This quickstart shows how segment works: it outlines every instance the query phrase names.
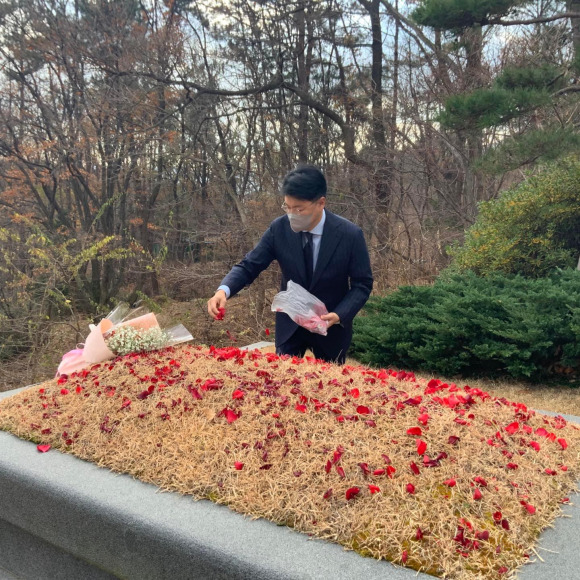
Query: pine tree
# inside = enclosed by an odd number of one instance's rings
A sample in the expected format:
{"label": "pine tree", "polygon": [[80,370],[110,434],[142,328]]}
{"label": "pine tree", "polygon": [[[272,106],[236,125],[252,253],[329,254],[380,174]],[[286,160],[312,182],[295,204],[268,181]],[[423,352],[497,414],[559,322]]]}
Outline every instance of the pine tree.
{"label": "pine tree", "polygon": [[479,168],[496,174],[539,160],[553,160],[580,146],[578,130],[578,113],[573,110],[578,102],[580,71],[580,0],[559,1],[554,14],[543,14],[535,18],[518,19],[518,10],[535,3],[529,0],[423,0],[412,16],[417,23],[441,31],[456,39],[455,46],[464,46],[468,57],[480,48],[473,39],[480,39],[485,27],[533,26],[550,25],[562,30],[567,19],[572,25],[565,30],[561,41],[567,45],[568,62],[555,62],[551,54],[535,54],[533,60],[504,68],[489,85],[481,86],[476,75],[471,91],[449,96],[439,119],[444,128],[473,135],[481,135],[484,129],[498,128],[510,134],[500,145],[488,151],[478,163]]}

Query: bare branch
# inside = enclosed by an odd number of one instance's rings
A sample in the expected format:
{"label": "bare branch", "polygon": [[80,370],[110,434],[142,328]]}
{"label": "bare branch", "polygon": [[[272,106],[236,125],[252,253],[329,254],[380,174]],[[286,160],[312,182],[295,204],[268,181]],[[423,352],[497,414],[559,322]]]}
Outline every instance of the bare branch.
{"label": "bare branch", "polygon": [[571,18],[580,18],[580,13],[567,12],[569,13],[560,13],[555,15],[522,20],[515,20],[505,21],[500,18],[498,19],[492,19],[482,22],[482,25],[500,25],[504,26],[527,25],[541,23],[546,23],[562,19]]}

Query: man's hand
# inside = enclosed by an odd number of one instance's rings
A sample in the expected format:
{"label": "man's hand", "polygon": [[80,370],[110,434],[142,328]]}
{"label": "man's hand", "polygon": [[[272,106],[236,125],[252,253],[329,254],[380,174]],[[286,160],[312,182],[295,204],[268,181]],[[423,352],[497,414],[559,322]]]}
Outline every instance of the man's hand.
{"label": "man's hand", "polygon": [[329,322],[328,323],[328,327],[330,327],[335,324],[339,324],[340,322],[340,318],[336,313],[332,312],[321,316],[321,320]]}
{"label": "man's hand", "polygon": [[212,317],[217,319],[220,314],[220,308],[226,309],[225,307],[227,300],[226,294],[224,290],[218,290],[212,298],[208,300],[207,306],[208,308],[208,312]]}

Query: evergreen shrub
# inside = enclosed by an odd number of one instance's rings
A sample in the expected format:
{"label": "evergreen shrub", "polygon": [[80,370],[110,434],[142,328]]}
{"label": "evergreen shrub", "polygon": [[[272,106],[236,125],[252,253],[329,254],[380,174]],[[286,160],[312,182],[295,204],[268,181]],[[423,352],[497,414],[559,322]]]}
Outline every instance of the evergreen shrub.
{"label": "evergreen shrub", "polygon": [[476,221],[467,231],[463,245],[450,248],[449,253],[452,258],[451,270],[459,272],[470,270],[482,276],[495,272],[519,274],[531,277],[542,277],[557,269],[574,268],[578,262],[580,247],[580,158],[571,157],[549,166],[536,176],[531,177],[514,189],[504,192],[497,199],[481,203]]}
{"label": "evergreen shrub", "polygon": [[580,270],[558,271],[548,278],[536,279],[498,274],[480,278],[472,272],[443,275],[431,286],[406,286],[385,297],[372,297],[355,321],[351,355],[365,364],[425,371],[451,376],[510,376],[516,378],[538,379],[564,372],[575,373],[580,369]]}

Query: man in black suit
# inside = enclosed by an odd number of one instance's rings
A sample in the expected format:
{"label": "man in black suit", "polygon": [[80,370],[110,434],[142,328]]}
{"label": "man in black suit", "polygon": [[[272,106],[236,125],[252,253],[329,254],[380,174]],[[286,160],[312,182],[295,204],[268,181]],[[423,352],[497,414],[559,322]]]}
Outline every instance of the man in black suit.
{"label": "man in black suit", "polygon": [[324,209],[327,185],[324,175],[314,166],[302,165],[286,174],[281,189],[284,199],[282,207],[287,215],[274,220],[255,248],[226,275],[216,293],[208,302],[208,313],[214,317],[219,316],[219,308],[225,308],[226,301],[252,282],[274,260],[278,260],[282,273],[281,290],[286,290],[287,282],[291,280],[301,285],[325,304],[329,313],[320,317],[329,324],[327,336],[312,333],[296,324],[285,313],[276,313],[276,352],[302,357],[309,347],[317,358],[343,364],[352,339],[352,319],[366,302],[372,289],[373,280],[368,251],[361,229],[349,221]]}

